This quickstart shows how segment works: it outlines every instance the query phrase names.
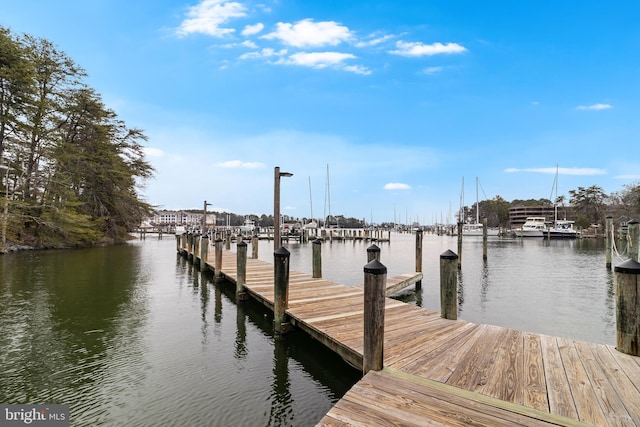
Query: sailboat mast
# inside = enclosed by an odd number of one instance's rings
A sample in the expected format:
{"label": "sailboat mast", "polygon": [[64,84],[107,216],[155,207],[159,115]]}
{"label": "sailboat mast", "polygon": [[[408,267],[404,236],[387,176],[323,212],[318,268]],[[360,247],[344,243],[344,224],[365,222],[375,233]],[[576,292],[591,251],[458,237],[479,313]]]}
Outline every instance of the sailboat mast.
{"label": "sailboat mast", "polygon": [[314,217],[313,216],[312,198],[311,185],[311,179],[309,175],[309,187],[310,205],[310,217],[312,221]]}
{"label": "sailboat mast", "polygon": [[476,224],[479,224],[479,204],[478,187],[478,177],[476,177]]}

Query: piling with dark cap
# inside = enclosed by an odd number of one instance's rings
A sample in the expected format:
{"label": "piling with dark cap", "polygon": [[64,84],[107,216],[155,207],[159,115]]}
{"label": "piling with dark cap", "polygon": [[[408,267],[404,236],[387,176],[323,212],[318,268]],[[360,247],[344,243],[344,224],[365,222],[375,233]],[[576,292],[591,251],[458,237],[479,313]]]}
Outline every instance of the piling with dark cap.
{"label": "piling with dark cap", "polygon": [[237,244],[237,253],[236,296],[237,300],[242,300],[246,299],[246,294],[244,286],[246,282],[247,251],[247,242],[242,241]]}
{"label": "piling with dark cap", "polygon": [[205,271],[207,267],[208,249],[209,243],[209,239],[207,234],[205,234],[201,236],[200,247],[200,271]]}
{"label": "piling with dark cap", "polygon": [[322,241],[319,239],[315,239],[312,243],[312,278],[322,278],[322,257],[321,253],[322,245]]}
{"label": "piling with dark cap", "polygon": [[457,320],[457,275],[458,255],[450,250],[448,250],[440,255],[440,290],[441,312],[441,317],[446,319]]}
{"label": "piling with dark cap", "polygon": [[374,259],[364,266],[364,336],[363,359],[363,375],[372,370],[379,370],[383,369],[384,327],[385,290],[386,282],[387,268],[382,264],[378,260]]}
{"label": "piling with dark cap", "polygon": [[640,274],[640,264],[631,258],[614,268],[615,275],[616,295],[616,349],[621,352],[635,356],[640,356],[640,284],[638,279]]}
{"label": "piling with dark cap", "polygon": [[373,244],[367,248],[367,262],[370,262],[375,259],[375,260],[380,261],[380,249],[377,245]]}
{"label": "piling with dark cap", "polygon": [[285,247],[281,246],[274,253],[274,333],[281,334],[288,332],[290,325],[285,320],[285,312],[288,307],[289,268],[290,253]]}
{"label": "piling with dark cap", "polygon": [[215,240],[215,261],[214,268],[215,266],[214,273],[215,281],[220,281],[222,277],[222,243],[224,242],[219,238]]}
{"label": "piling with dark cap", "polygon": [[637,220],[632,220],[628,222],[628,252],[630,260],[638,261],[639,248],[640,242],[640,224]]}

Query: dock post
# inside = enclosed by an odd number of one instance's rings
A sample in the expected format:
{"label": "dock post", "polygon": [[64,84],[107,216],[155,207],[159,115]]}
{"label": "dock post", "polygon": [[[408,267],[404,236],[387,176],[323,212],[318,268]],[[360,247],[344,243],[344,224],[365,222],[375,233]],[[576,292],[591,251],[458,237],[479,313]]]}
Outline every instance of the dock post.
{"label": "dock post", "polygon": [[200,243],[201,238],[200,234],[196,234],[194,235],[193,248],[193,258],[194,266],[197,264],[199,267],[201,261],[199,257]]}
{"label": "dock post", "polygon": [[364,266],[364,335],[363,358],[363,375],[372,370],[378,371],[383,369],[384,359],[383,351],[384,347],[384,324],[385,292],[387,268],[377,260],[374,259]]}
{"label": "dock post", "polygon": [[219,238],[215,240],[215,261],[214,276],[216,282],[220,281],[222,277],[222,245],[223,241]]}
{"label": "dock post", "polygon": [[367,248],[367,261],[370,262],[374,260],[380,261],[380,249],[377,245],[373,244]]}
{"label": "dock post", "polygon": [[463,224],[460,220],[457,224],[457,233],[458,231],[457,238],[458,253],[457,262],[457,268],[460,269],[462,268],[462,244],[463,234],[462,232]]}
{"label": "dock post", "polygon": [[322,241],[319,239],[315,239],[312,243],[312,278],[322,278],[322,260],[321,249]]}
{"label": "dock post", "polygon": [[246,282],[247,254],[247,242],[242,241],[237,244],[237,267],[236,290],[236,300],[246,300],[246,294],[244,286]]}
{"label": "dock post", "polygon": [[200,270],[201,272],[206,270],[207,268],[206,261],[207,263],[208,253],[209,239],[207,234],[205,234],[201,236],[200,243]]}
{"label": "dock post", "polygon": [[181,236],[181,245],[182,249],[186,249],[187,248],[188,236],[186,232],[184,232]]}
{"label": "dock post", "polygon": [[258,249],[259,241],[259,237],[256,233],[256,235],[253,235],[251,240],[252,250],[252,259],[258,259]]}
{"label": "dock post", "polygon": [[274,252],[274,330],[275,334],[283,334],[289,331],[291,325],[285,322],[285,312],[288,307],[289,268],[289,263],[290,253],[283,245]]}
{"label": "dock post", "polygon": [[636,261],[638,261],[638,255],[639,251],[638,246],[640,243],[640,224],[637,220],[632,220],[628,222],[627,246],[628,248],[629,259]]}
{"label": "dock post", "polygon": [[485,262],[488,258],[487,253],[488,240],[487,219],[486,217],[483,217],[483,259]]}
{"label": "dock post", "polygon": [[440,255],[440,289],[441,311],[441,317],[446,319],[457,320],[457,283],[456,264],[459,256],[450,250],[449,249]]}
{"label": "dock post", "polygon": [[640,263],[632,259],[630,259],[615,267],[616,299],[616,349],[621,352],[635,356],[640,356],[640,286],[638,278],[640,274]]}
{"label": "dock post", "polygon": [[[423,231],[419,228],[416,232],[416,272],[422,272],[423,252],[422,254],[423,246]],[[422,288],[421,279],[415,283],[415,289],[418,290]]]}
{"label": "dock post", "polygon": [[613,231],[613,216],[607,216],[605,223],[605,246],[606,264],[606,268],[610,270],[612,263],[612,254],[614,234]]}
{"label": "dock post", "polygon": [[176,238],[176,249],[179,253],[180,252],[181,246],[181,236],[176,234],[175,236]]}
{"label": "dock post", "polygon": [[230,230],[227,230],[226,235],[226,240],[225,244],[226,250],[230,250],[231,242],[231,238],[232,234]]}

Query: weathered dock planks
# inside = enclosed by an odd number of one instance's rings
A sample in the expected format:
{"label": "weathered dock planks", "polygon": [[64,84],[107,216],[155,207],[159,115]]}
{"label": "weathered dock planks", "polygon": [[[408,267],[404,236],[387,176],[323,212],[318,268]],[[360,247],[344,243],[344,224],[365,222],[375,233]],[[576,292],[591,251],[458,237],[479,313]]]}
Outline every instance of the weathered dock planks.
{"label": "weathered dock planks", "polygon": [[[442,319],[438,313],[387,298],[385,302],[384,369],[367,373],[327,414],[317,425],[335,426],[350,425],[484,425],[489,426],[536,425],[640,426],[640,358],[619,352],[612,346],[589,343],[457,320]],[[356,368],[362,366],[364,297],[362,287],[341,285],[298,272],[291,272],[287,314],[293,323],[339,354]],[[269,307],[273,307],[273,264],[251,259],[247,261],[246,291]],[[225,250],[222,262],[222,276],[234,283],[236,274],[236,254]],[[407,278],[389,280],[391,286]]]}

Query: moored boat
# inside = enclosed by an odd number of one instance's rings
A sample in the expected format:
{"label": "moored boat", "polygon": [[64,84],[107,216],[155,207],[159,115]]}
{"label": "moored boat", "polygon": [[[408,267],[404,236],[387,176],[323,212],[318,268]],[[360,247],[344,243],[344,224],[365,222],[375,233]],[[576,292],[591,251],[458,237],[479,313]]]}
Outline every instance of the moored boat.
{"label": "moored boat", "polygon": [[525,223],[520,227],[514,230],[517,237],[544,237],[545,228],[545,217],[541,216],[542,217],[527,217]]}

